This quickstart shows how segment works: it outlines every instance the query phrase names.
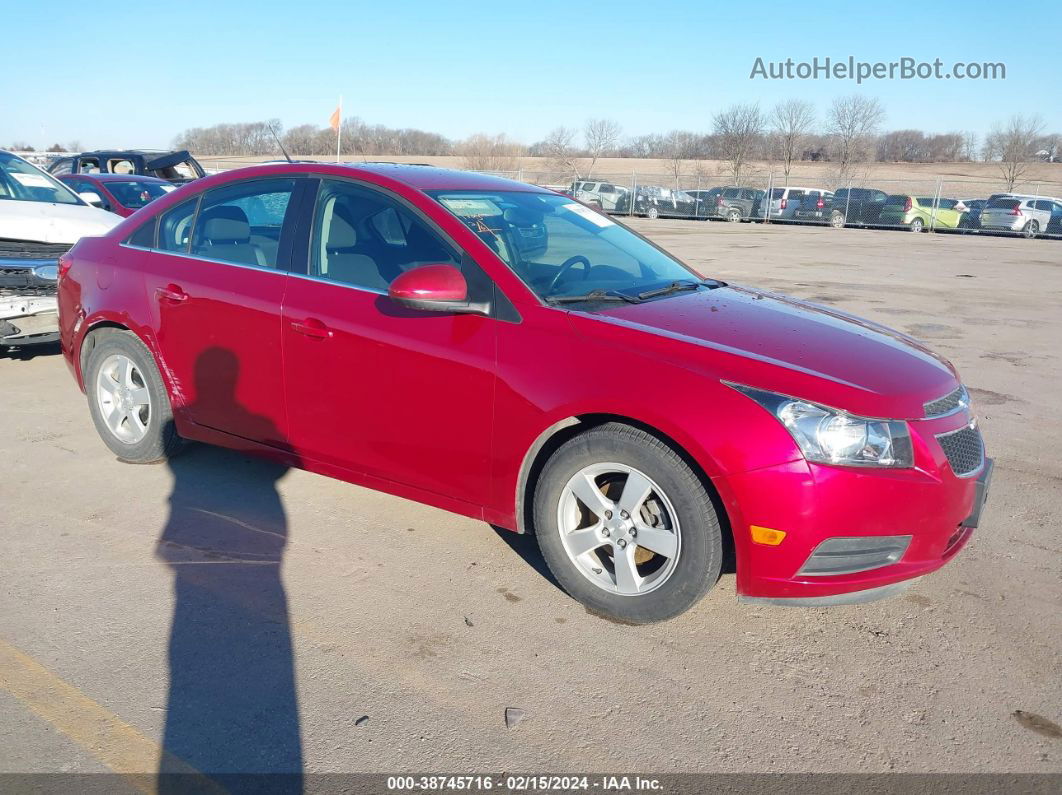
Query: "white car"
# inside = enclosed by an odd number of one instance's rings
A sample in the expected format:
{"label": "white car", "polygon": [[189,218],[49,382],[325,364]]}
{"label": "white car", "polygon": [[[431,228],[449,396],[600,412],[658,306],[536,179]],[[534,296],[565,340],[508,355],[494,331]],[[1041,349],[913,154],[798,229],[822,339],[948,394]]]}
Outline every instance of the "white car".
{"label": "white car", "polygon": [[8,152],[0,151],[0,348],[55,341],[58,334],[56,292],[58,257],[82,237],[103,234],[122,220],[119,216],[94,207],[51,176],[28,162]]}
{"label": "white car", "polygon": [[1053,215],[1062,214],[1062,199],[1044,196],[1032,196],[1011,194],[996,197],[989,201],[980,215],[980,227],[986,231],[1002,231],[1020,233],[1029,238],[1033,238],[1047,230]]}
{"label": "white car", "polygon": [[626,196],[630,191],[627,187],[600,181],[584,181],[573,183],[572,189],[574,198],[581,202],[596,207],[605,212],[616,211],[621,198]]}

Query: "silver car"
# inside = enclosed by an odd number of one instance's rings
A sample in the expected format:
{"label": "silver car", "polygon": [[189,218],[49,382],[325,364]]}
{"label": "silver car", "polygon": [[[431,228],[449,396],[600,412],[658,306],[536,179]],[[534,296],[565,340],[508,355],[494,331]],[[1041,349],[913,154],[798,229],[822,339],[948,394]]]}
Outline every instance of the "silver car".
{"label": "silver car", "polygon": [[1019,233],[1028,238],[1033,238],[1047,230],[1053,216],[1062,213],[1062,200],[1052,197],[1013,195],[1006,195],[992,198],[985,207],[980,216],[980,225],[983,230]]}
{"label": "silver car", "polygon": [[833,196],[832,192],[822,188],[815,188],[789,186],[785,187],[776,187],[771,190],[768,213],[768,218],[772,220],[792,220],[797,209],[807,200],[814,204]]}

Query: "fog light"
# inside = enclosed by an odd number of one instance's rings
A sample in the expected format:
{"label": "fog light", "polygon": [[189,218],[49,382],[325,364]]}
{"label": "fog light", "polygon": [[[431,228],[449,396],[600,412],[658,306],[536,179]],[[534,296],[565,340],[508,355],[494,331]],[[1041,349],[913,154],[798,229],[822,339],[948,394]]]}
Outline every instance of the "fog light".
{"label": "fog light", "polygon": [[912,536],[896,536],[835,537],[823,541],[817,546],[797,573],[798,575],[821,576],[848,574],[879,568],[898,562],[902,557],[910,543]]}
{"label": "fog light", "polygon": [[782,531],[760,526],[750,525],[750,531],[753,542],[760,544],[772,546],[777,546],[784,540],[786,533]]}

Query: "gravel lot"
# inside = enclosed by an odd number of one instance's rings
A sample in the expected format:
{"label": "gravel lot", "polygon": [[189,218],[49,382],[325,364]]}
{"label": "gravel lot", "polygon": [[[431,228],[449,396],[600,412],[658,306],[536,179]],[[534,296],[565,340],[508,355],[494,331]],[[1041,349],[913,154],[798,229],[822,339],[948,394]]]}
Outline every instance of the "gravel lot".
{"label": "gravel lot", "polygon": [[[766,287],[843,308],[923,338],[957,364],[973,394],[996,473],[983,526],[955,562],[893,601],[824,610],[739,605],[731,573],[692,612],[666,624],[634,628],[592,617],[545,578],[533,542],[460,517],[331,480],[200,446],[168,466],[133,467],[116,462],[96,436],[82,397],[57,354],[0,358],[0,541],[0,771],[153,771],[162,744],[197,770],[281,768],[301,763],[309,771],[421,772],[426,771],[933,771],[1062,772],[1062,540],[1062,432],[1057,398],[1062,392],[1062,242],[669,221],[635,221],[633,225],[711,276]],[[507,729],[505,708],[523,709],[525,720]],[[181,607],[175,612],[174,571],[182,573]]]}

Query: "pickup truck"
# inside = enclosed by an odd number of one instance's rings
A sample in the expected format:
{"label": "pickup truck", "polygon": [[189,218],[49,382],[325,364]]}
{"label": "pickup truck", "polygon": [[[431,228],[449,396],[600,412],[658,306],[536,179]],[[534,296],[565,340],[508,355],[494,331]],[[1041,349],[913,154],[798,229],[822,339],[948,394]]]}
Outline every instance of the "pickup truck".
{"label": "pickup truck", "polygon": [[60,256],[82,237],[102,234],[120,222],[120,217],[91,206],[67,187],[29,163],[8,152],[0,151],[0,349],[52,342],[58,338],[58,322],[56,292]]}

